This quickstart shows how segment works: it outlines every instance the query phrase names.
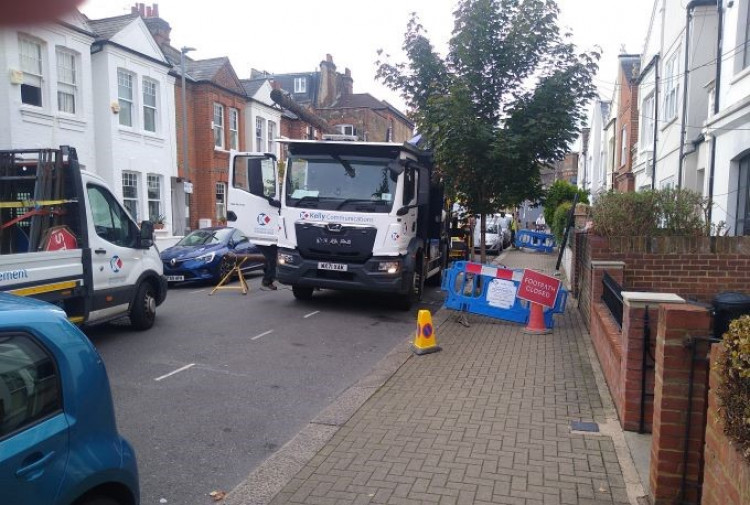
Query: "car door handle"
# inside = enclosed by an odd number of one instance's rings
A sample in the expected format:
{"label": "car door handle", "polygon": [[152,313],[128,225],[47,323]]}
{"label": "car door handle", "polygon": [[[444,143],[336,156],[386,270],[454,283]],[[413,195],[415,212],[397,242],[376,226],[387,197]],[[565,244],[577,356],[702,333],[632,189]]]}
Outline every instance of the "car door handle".
{"label": "car door handle", "polygon": [[105,249],[99,248],[100,249],[96,249],[95,252],[97,254],[106,254],[107,251]]}
{"label": "car door handle", "polygon": [[28,459],[34,459],[33,463],[27,465],[19,469],[15,472],[16,477],[28,481],[34,480],[43,473],[43,467],[52,461],[56,454],[56,451],[51,451],[45,455],[40,452],[32,454]]}

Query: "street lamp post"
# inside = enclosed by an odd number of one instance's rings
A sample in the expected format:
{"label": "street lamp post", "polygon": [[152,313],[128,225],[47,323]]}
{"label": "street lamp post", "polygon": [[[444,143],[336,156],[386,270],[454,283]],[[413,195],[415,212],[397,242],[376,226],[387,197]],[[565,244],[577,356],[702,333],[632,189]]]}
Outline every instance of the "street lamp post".
{"label": "street lamp post", "polygon": [[186,83],[185,56],[188,52],[196,50],[195,48],[189,47],[182,47],[180,51],[181,81],[182,93],[181,91],[182,114],[182,139],[183,161],[183,172],[186,179],[190,179],[188,157],[188,135],[187,112],[186,89]]}

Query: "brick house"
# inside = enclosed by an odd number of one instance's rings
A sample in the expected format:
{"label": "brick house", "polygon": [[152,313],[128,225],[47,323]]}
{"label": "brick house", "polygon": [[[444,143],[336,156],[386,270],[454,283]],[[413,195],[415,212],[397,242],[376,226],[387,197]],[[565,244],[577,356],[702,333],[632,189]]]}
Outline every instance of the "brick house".
{"label": "brick house", "polygon": [[616,191],[629,192],[635,191],[635,178],[633,174],[633,148],[638,145],[639,127],[638,84],[637,82],[640,68],[640,55],[619,54],[618,76],[615,89],[619,90],[618,107],[616,113],[614,167],[615,171],[614,182]]}
{"label": "brick house", "polygon": [[[342,73],[337,72],[332,56],[328,54],[320,64],[320,70],[315,72],[282,74],[272,75],[275,84],[287,92],[289,97],[298,104],[312,110],[315,114],[329,123],[338,134],[355,136],[361,140],[381,142],[388,141],[400,143],[410,139],[413,135],[414,123],[394,106],[367,93],[353,93],[353,76],[348,68]],[[310,130],[300,131],[299,124],[294,132],[290,124],[286,126],[287,132],[297,134],[289,138],[310,138]]]}
{"label": "brick house", "polygon": [[178,168],[178,177],[172,180],[172,192],[176,201],[184,201],[185,205],[176,210],[175,214],[185,221],[184,230],[176,230],[175,234],[203,226],[216,225],[226,216],[226,199],[230,150],[246,150],[246,142],[244,116],[248,98],[241,82],[227,57],[195,60],[185,56],[185,92],[187,116],[188,160],[183,159],[183,144],[181,51],[170,44],[170,25],[159,17],[158,7],[144,8],[142,3],[132,9],[140,14],[171,65],[170,75],[175,76],[174,94],[176,114],[176,135]]}

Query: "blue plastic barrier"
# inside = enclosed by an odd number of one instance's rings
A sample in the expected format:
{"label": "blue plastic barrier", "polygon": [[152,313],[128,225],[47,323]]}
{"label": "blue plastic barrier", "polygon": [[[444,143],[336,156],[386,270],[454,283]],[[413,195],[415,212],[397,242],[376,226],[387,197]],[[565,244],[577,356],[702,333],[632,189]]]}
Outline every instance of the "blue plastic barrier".
{"label": "blue plastic barrier", "polygon": [[[451,268],[444,272],[441,289],[447,293],[445,307],[451,309],[524,324],[528,322],[530,311],[530,303],[516,297],[511,306],[505,308],[492,305],[487,299],[488,292],[492,281],[498,279],[506,280],[512,282],[517,292],[523,273],[523,269],[507,269],[486,265],[471,263],[476,269],[477,264],[483,268],[480,274],[467,272],[467,266],[471,262],[463,261],[457,261],[452,264]],[[568,293],[561,285],[553,308],[544,307],[545,326],[551,329],[554,325],[553,314],[565,312]]]}
{"label": "blue plastic barrier", "polygon": [[542,251],[543,252],[552,252],[556,246],[556,241],[554,235],[548,233],[535,231],[526,229],[522,229],[517,231],[515,239],[515,246],[518,248],[525,248]]}

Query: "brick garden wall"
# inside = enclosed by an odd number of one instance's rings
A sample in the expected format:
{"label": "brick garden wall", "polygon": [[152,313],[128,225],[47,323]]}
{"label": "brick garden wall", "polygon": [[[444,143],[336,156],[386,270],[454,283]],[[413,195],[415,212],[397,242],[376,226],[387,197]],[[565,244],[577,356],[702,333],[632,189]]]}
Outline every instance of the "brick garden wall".
{"label": "brick garden wall", "polygon": [[[744,505],[750,503],[750,466],[730,443],[724,432],[722,418],[719,414],[719,406],[716,391],[721,382],[718,372],[712,366],[710,376],[709,404],[704,466],[704,483],[702,505]],[[711,352],[711,364],[716,363],[720,358],[723,349],[721,345],[713,345]]]}
{"label": "brick garden wall", "polygon": [[614,237],[608,238],[577,232],[576,247],[584,249],[577,252],[578,264],[576,270],[580,302],[585,322],[591,315],[586,313],[590,296],[587,280],[588,266],[592,260],[625,261],[623,287],[629,291],[637,291],[675,293],[687,300],[709,303],[718,292],[734,291],[750,294],[750,236],[736,237]]}

